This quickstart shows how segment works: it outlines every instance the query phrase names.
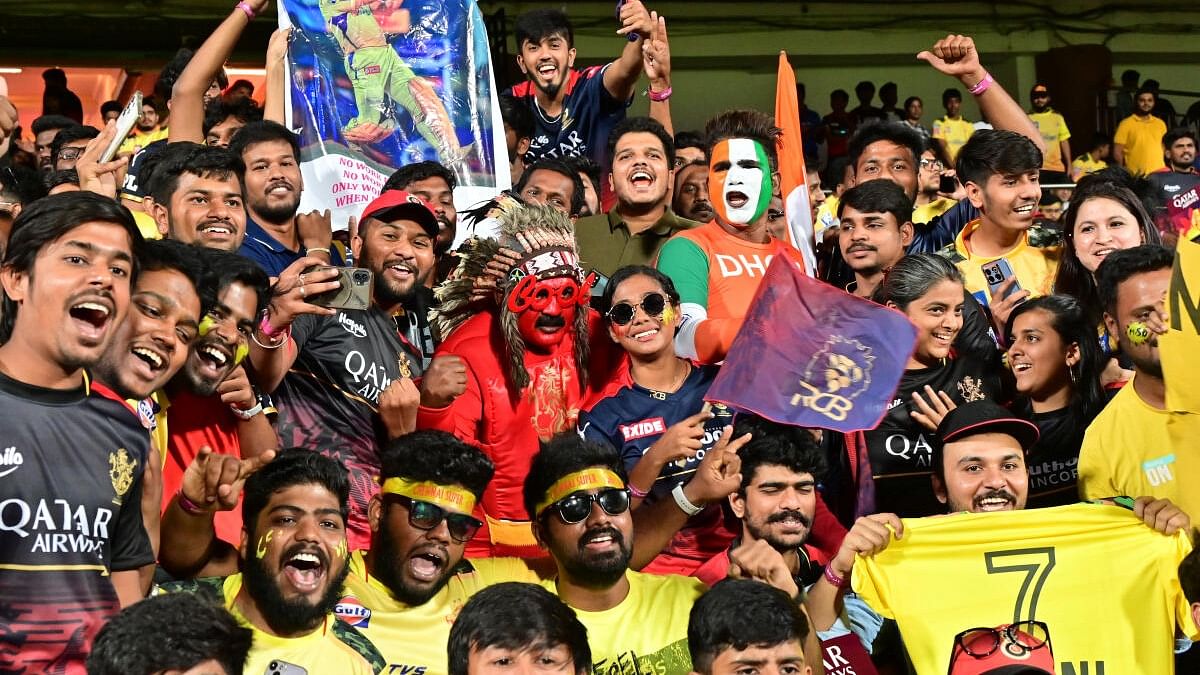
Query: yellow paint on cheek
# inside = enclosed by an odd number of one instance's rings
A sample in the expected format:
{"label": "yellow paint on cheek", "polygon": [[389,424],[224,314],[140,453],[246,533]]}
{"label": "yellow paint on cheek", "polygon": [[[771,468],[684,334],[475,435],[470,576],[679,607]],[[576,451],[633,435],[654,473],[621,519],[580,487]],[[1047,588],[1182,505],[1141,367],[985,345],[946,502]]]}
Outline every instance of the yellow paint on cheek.
{"label": "yellow paint on cheek", "polygon": [[675,317],[675,312],[672,306],[669,303],[664,309],[662,315],[662,322],[664,325],[672,323]]}
{"label": "yellow paint on cheek", "polygon": [[205,337],[215,326],[216,322],[211,315],[205,315],[200,322],[198,328],[199,337]]}
{"label": "yellow paint on cheek", "polygon": [[248,355],[248,345],[245,341],[240,341],[236,350],[235,357],[235,365],[239,365]]}
{"label": "yellow paint on cheek", "polygon": [[274,534],[274,530],[269,530],[259,538],[256,549],[256,558],[261,559],[265,557],[267,550],[267,546],[272,539]]}
{"label": "yellow paint on cheek", "polygon": [[341,539],[338,543],[335,549],[335,551],[340,558],[345,558],[347,554],[347,543],[345,539]]}

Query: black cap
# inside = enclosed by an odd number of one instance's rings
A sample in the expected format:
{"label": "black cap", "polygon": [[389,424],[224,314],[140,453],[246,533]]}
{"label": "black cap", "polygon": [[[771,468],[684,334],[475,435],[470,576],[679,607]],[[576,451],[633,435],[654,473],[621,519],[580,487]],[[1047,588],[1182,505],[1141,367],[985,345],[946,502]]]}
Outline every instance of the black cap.
{"label": "black cap", "polygon": [[988,400],[981,400],[963,404],[948,413],[943,419],[938,428],[938,436],[944,444],[976,434],[987,433],[1003,433],[1014,437],[1020,444],[1024,451],[1028,451],[1039,438],[1038,426],[1029,421],[1018,418],[1006,409]]}

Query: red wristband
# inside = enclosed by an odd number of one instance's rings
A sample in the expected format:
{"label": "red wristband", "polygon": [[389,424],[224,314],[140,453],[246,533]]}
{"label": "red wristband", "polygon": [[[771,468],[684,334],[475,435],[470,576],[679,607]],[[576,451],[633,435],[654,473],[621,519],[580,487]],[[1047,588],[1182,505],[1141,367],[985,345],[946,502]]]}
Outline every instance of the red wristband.
{"label": "red wristband", "polygon": [[978,83],[969,89],[970,93],[975,96],[979,96],[989,89],[995,82],[993,76],[989,73],[985,72],[985,77]]}
{"label": "red wristband", "polygon": [[827,581],[839,589],[844,589],[849,587],[849,574],[844,578],[837,575],[832,569],[832,565],[826,565],[824,571],[824,576]]}
{"label": "red wristband", "polygon": [[643,499],[648,496],[648,492],[642,490],[631,483],[627,483],[626,487],[634,498]]}
{"label": "red wristband", "polygon": [[189,515],[198,516],[208,512],[199,505],[186,496],[181,487],[177,494],[177,503],[182,510]]}
{"label": "red wristband", "polygon": [[243,0],[235,5],[235,9],[239,9],[245,13],[248,19],[252,21],[256,16],[255,11],[251,8],[249,4]]}
{"label": "red wristband", "polygon": [[663,102],[668,100],[671,96],[673,92],[673,88],[669,87],[667,89],[657,92],[652,90],[648,90],[648,96],[651,101],[658,102]]}

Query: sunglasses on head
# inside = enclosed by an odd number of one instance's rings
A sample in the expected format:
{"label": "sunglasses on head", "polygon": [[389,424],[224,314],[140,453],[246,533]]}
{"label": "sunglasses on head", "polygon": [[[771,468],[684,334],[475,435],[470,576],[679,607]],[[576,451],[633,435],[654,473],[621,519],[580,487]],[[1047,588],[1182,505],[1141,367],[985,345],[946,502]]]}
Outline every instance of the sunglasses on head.
{"label": "sunglasses on head", "polygon": [[614,325],[623,326],[628,324],[633,320],[637,306],[641,308],[648,317],[661,317],[666,307],[667,299],[662,293],[652,292],[643,297],[641,302],[636,304],[626,301],[622,301],[614,304],[607,313],[608,318]]}
{"label": "sunglasses on head", "polygon": [[445,519],[450,537],[461,544],[470,540],[477,532],[482,525],[480,521],[469,515],[449,512],[439,506],[426,502],[412,499],[402,495],[389,495],[389,497],[406,506],[409,511],[409,524],[416,528],[427,531],[435,528]]}
{"label": "sunglasses on head", "polygon": [[591,512],[593,503],[599,504],[606,514],[615,516],[628,512],[630,505],[630,495],[627,489],[607,488],[593,494],[577,492],[567,496],[550,507],[565,524],[576,524],[585,520]]}
{"label": "sunglasses on head", "polygon": [[[1015,649],[1027,653],[1047,646],[1050,641],[1048,626],[1044,622],[1033,620],[1027,620],[996,628],[987,628],[983,627],[966,629],[954,637],[954,652],[962,652],[976,659],[987,658],[998,650],[1007,640],[1012,646],[1007,649]],[[951,662],[951,672],[953,672],[954,658]]]}

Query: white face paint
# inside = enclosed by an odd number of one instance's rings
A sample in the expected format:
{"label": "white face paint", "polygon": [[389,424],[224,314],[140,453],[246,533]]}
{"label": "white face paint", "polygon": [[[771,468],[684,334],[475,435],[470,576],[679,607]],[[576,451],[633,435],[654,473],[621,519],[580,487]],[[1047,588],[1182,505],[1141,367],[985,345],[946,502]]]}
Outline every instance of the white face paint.
{"label": "white face paint", "polygon": [[[714,149],[714,168],[721,157],[721,149],[726,150],[730,168],[725,172],[710,170],[710,180],[723,181],[720,187],[722,214],[729,223],[746,224],[753,223],[764,213],[770,198],[769,177],[765,163],[765,154],[757,143],[750,139],[734,138],[723,142]],[[715,193],[710,186],[710,194]]]}

